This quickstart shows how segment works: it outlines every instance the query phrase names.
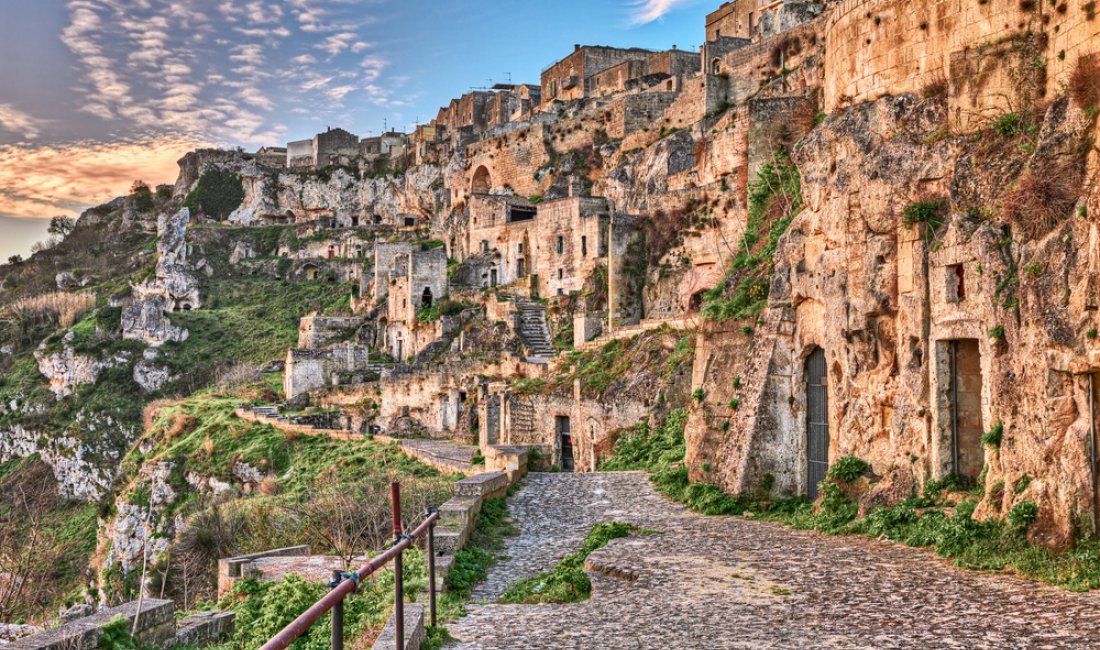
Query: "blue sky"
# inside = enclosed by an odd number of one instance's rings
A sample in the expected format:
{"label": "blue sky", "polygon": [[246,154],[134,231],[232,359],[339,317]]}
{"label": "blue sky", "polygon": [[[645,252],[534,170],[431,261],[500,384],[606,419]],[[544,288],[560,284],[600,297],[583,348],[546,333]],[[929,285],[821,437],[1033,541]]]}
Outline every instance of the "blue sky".
{"label": "blue sky", "polygon": [[[574,43],[693,49],[703,41],[704,17],[720,0],[478,0],[0,0],[0,217],[41,218],[78,211],[124,192],[137,177],[154,184],[173,181],[179,156],[200,145],[255,147],[308,137],[327,126],[341,126],[363,136],[381,131],[384,124],[404,130],[432,118],[440,106],[473,87],[508,80],[537,83],[542,68],[570,52]],[[1,220],[0,256],[15,232]]]}

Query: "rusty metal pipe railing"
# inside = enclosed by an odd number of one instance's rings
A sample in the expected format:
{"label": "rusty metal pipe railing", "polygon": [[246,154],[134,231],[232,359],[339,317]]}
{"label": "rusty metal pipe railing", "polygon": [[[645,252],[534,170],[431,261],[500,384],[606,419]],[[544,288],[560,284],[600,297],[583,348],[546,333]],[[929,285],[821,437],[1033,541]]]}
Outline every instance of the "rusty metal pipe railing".
{"label": "rusty metal pipe railing", "polygon": [[[391,547],[359,568],[353,577],[342,581],[329,592],[263,645],[259,650],[284,650],[307,632],[311,626],[338,604],[342,604],[345,598],[356,590],[361,581],[381,569],[391,561],[399,559],[404,551],[433,528],[439,516],[439,512],[432,512],[408,535],[395,536],[396,543]],[[395,510],[395,520],[400,531],[399,495]],[[401,585],[400,572],[395,573],[395,583]],[[398,639],[403,636],[404,628],[398,628]],[[394,494],[399,494],[399,488],[395,482],[393,488]],[[403,610],[399,603],[395,603],[395,610],[399,612]],[[429,587],[434,590],[434,584]]]}

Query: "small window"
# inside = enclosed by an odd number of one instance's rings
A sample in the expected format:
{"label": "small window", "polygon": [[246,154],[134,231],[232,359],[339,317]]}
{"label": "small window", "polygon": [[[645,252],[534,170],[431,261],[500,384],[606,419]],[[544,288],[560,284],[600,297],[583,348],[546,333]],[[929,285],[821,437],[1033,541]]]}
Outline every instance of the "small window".
{"label": "small window", "polygon": [[488,240],[482,240],[480,244],[481,252],[484,253],[488,253],[489,245],[489,244]]}
{"label": "small window", "polygon": [[517,252],[519,253],[523,253],[523,243],[519,243],[517,246]]}
{"label": "small window", "polygon": [[564,254],[564,236],[557,236],[557,250],[558,254]]}
{"label": "small window", "polygon": [[587,237],[582,235],[581,240],[581,251],[582,257],[587,257]]}
{"label": "small window", "polygon": [[955,264],[946,267],[947,301],[951,303],[958,303],[966,299],[965,274],[964,264]]}
{"label": "small window", "polygon": [[563,269],[559,269],[558,272],[559,281],[563,279]]}

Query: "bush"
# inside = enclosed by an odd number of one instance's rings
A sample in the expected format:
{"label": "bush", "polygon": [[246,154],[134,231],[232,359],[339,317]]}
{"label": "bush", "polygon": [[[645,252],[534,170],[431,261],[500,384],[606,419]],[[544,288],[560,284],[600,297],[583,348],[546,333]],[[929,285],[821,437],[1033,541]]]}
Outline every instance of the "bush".
{"label": "bush", "polygon": [[636,425],[627,433],[619,437],[612,450],[610,458],[599,465],[599,471],[631,471],[641,470],[655,472],[667,470],[671,464],[681,462],[685,455],[685,444],[683,434],[687,418],[686,412],[680,408],[672,411],[661,425],[655,431],[645,424]]}
{"label": "bush", "polygon": [[1080,58],[1070,78],[1068,87],[1069,93],[1076,103],[1083,108],[1093,107],[1100,104],[1100,63],[1095,56],[1089,55]]}
{"label": "bush", "polygon": [[1031,501],[1024,501],[1015,505],[1010,511],[1007,516],[1008,523],[1014,528],[1018,530],[1027,530],[1036,519],[1038,514],[1038,505]]}
{"label": "bush", "polygon": [[1041,164],[1025,173],[1017,182],[1015,188],[1004,194],[1002,215],[1010,222],[1017,226],[1026,237],[1036,239],[1045,235],[1071,215],[1081,193],[1085,167],[1080,160],[1064,160]]}
{"label": "bush", "polygon": [[183,206],[202,213],[210,217],[220,221],[224,220],[241,205],[245,197],[241,177],[232,171],[216,167],[208,167],[202,174],[195,189],[190,192],[183,202]]}
{"label": "bush", "polygon": [[847,456],[839,459],[830,466],[827,473],[827,478],[847,483],[854,481],[871,469],[869,463],[855,456]]}

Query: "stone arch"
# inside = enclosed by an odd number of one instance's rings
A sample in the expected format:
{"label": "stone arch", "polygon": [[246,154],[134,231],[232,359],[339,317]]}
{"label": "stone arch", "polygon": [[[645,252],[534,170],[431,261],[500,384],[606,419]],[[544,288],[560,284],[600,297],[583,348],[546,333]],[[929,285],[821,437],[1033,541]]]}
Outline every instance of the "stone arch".
{"label": "stone arch", "polygon": [[427,308],[432,306],[433,302],[433,295],[430,287],[425,287],[423,292],[421,296],[421,306]]}
{"label": "stone arch", "polygon": [[471,194],[488,194],[493,187],[493,183],[490,171],[485,165],[481,165],[475,171],[471,178]]}

